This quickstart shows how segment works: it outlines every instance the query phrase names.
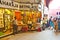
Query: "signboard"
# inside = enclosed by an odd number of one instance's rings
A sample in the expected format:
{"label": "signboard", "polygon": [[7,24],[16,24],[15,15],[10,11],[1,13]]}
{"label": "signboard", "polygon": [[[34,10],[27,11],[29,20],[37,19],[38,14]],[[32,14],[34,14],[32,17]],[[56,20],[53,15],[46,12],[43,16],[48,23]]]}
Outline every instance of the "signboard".
{"label": "signboard", "polygon": [[19,4],[10,0],[5,1],[7,0],[0,0],[0,7],[6,8],[17,9],[18,9]]}
{"label": "signboard", "polygon": [[22,3],[24,4],[19,3],[9,0],[5,1],[7,0],[0,0],[0,7],[13,9],[24,10],[32,10],[30,9],[35,10],[39,9],[38,8],[38,4],[32,4],[34,5],[28,4],[26,4]]}
{"label": "signboard", "polygon": [[38,4],[33,4],[32,6],[32,10],[36,10],[37,12],[38,8]]}
{"label": "signboard", "polygon": [[19,10],[30,10],[31,6],[31,4],[19,4]]}

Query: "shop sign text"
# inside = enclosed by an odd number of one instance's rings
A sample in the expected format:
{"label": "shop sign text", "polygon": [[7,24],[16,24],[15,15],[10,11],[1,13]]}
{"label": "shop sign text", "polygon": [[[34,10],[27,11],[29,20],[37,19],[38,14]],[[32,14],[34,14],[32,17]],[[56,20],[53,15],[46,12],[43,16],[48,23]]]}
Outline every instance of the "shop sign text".
{"label": "shop sign text", "polygon": [[9,0],[11,1],[1,0],[0,1],[1,6],[2,5],[6,5],[11,7],[15,7],[20,9],[20,8],[24,9],[22,8],[26,9],[25,8],[31,9],[30,8],[34,9],[38,7],[34,6],[30,5],[32,4],[27,4],[29,5],[26,4],[14,3],[14,1]]}

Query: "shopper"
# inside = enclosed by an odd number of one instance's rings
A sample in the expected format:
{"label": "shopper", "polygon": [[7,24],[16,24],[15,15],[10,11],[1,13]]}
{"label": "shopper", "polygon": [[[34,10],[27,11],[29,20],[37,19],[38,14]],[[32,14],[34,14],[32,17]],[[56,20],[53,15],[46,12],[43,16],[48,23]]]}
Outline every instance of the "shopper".
{"label": "shopper", "polygon": [[14,35],[17,34],[18,30],[17,32],[18,25],[17,27],[17,21],[15,16],[12,22],[13,24],[13,33]]}
{"label": "shopper", "polygon": [[46,26],[48,28],[50,26],[49,21],[48,19]]}
{"label": "shopper", "polygon": [[54,24],[52,19],[50,22],[50,27],[53,28],[54,28]]}
{"label": "shopper", "polygon": [[54,26],[53,20],[51,15],[51,18],[49,20],[49,28],[51,29],[52,28],[53,30]]}
{"label": "shopper", "polygon": [[58,20],[58,30],[60,30],[60,17]]}
{"label": "shopper", "polygon": [[44,17],[43,19],[43,23],[42,26],[43,24],[42,30],[45,30],[46,26],[46,23]]}
{"label": "shopper", "polygon": [[49,20],[49,26],[52,19],[52,15]]}
{"label": "shopper", "polygon": [[55,18],[54,20],[54,28],[57,32],[58,28],[58,22]]}

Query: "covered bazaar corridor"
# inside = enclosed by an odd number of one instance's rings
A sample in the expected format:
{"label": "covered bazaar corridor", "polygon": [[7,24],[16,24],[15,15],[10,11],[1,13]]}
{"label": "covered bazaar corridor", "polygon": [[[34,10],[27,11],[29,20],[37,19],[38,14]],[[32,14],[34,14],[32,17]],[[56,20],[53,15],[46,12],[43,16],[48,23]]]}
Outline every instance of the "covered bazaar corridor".
{"label": "covered bazaar corridor", "polygon": [[60,3],[59,5],[60,1],[60,0],[0,0],[0,40],[60,40]]}

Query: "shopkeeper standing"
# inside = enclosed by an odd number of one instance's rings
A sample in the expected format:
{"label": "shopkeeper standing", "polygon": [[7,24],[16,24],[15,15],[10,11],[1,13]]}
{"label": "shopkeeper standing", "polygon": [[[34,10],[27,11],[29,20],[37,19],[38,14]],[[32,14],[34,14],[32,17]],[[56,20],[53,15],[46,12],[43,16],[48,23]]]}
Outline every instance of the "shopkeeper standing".
{"label": "shopkeeper standing", "polygon": [[16,17],[15,16],[12,22],[13,28],[13,33],[14,35],[17,34],[17,29],[18,29]]}

